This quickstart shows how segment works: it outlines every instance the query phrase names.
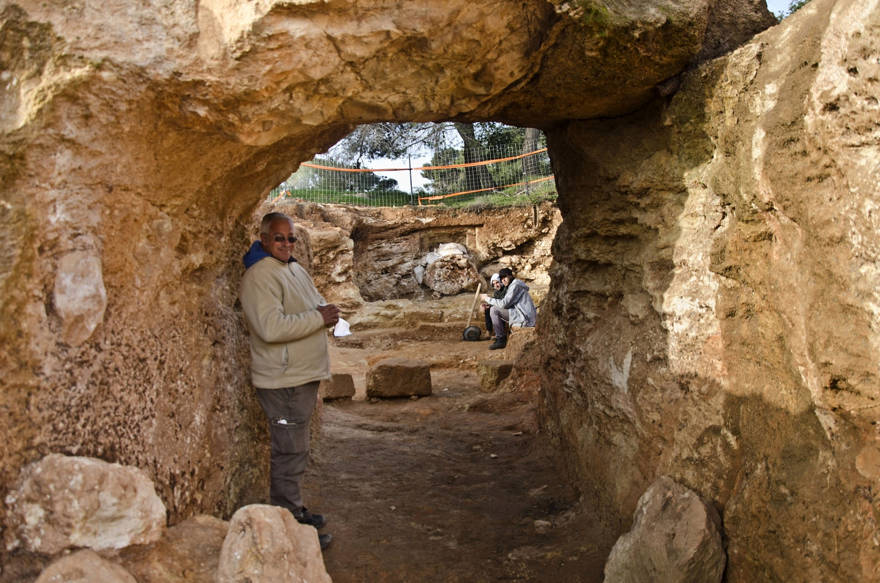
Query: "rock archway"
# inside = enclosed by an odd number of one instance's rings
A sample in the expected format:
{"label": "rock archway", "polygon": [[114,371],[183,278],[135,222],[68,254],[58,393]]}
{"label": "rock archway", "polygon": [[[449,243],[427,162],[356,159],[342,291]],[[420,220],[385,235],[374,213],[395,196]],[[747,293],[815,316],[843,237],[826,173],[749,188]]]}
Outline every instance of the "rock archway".
{"label": "rock archway", "polygon": [[[773,22],[761,1],[543,2],[127,2],[103,4],[14,2],[2,7],[2,81],[0,313],[3,437],[0,471],[4,492],[23,464],[54,450],[137,465],[150,473],[174,519],[200,511],[225,514],[263,492],[262,456],[253,450],[261,419],[247,395],[245,338],[234,302],[251,211],[270,187],[358,123],[383,120],[496,119],[548,130],[565,220],[554,250],[558,265],[552,298],[559,318],[540,325],[547,367],[545,425],[568,451],[574,476],[600,475],[585,485],[624,526],[640,491],[658,473],[669,473],[725,510],[731,553],[729,580],[779,577],[802,540],[811,554],[799,574],[876,576],[879,551],[871,538],[880,452],[869,416],[876,394],[875,250],[870,171],[877,130],[868,120],[876,81],[877,6],[872,0],[815,0],[809,11],[725,57],[677,77],[685,69],[738,45]],[[848,230],[812,213],[814,206],[840,212]],[[602,470],[612,458],[631,462],[621,476]],[[816,328],[806,316],[819,310],[835,324]],[[846,552],[823,544],[827,532],[848,544]],[[844,346],[841,329],[857,330],[858,343]],[[621,116],[617,121],[574,122],[570,120]],[[825,486],[809,484],[816,472],[827,477]],[[836,508],[818,508],[833,491]],[[818,534],[804,516],[821,516]],[[793,153],[771,164],[775,150]],[[760,439],[773,429],[779,441]],[[797,180],[797,197],[785,185]]]}

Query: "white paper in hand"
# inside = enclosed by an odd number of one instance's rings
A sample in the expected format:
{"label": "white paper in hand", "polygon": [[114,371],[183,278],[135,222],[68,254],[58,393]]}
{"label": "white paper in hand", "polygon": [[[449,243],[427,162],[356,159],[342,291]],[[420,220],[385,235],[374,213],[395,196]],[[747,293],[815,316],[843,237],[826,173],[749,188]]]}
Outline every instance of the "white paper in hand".
{"label": "white paper in hand", "polygon": [[334,328],[333,333],[335,337],[343,337],[351,334],[350,327],[349,323],[343,319],[339,318]]}

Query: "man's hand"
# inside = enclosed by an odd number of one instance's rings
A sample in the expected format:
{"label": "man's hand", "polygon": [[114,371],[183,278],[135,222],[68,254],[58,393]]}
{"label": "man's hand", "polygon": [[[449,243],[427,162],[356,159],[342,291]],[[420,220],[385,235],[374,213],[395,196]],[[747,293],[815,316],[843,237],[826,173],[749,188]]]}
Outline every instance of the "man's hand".
{"label": "man's hand", "polygon": [[481,300],[485,303],[489,298],[488,294],[484,294],[486,293],[480,295]]}
{"label": "man's hand", "polygon": [[325,326],[335,325],[338,321],[340,312],[339,308],[333,304],[327,304],[325,305],[320,305],[316,308],[321,314],[323,318]]}

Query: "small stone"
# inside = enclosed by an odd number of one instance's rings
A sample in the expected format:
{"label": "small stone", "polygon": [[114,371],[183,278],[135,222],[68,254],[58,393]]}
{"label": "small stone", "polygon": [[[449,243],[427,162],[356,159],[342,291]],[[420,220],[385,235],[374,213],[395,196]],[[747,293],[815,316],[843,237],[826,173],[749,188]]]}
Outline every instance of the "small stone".
{"label": "small stone", "polygon": [[400,358],[389,358],[376,363],[367,373],[367,396],[371,398],[376,397],[386,398],[420,396],[428,396],[432,394],[431,386],[430,365],[423,361]]}
{"label": "small stone", "polygon": [[544,534],[552,527],[552,523],[548,521],[544,520],[535,520],[533,524],[536,531],[540,534]]}
{"label": "small stone", "polygon": [[325,379],[320,382],[319,387],[319,394],[323,400],[350,399],[355,395],[355,388],[352,376],[351,374],[333,373],[330,379]]}
{"label": "small stone", "polygon": [[228,533],[223,543],[220,554],[217,583],[276,583],[281,581],[321,583],[332,583],[324,565],[316,528],[299,523],[289,511],[278,506],[260,505],[250,505],[238,509],[230,521]]}

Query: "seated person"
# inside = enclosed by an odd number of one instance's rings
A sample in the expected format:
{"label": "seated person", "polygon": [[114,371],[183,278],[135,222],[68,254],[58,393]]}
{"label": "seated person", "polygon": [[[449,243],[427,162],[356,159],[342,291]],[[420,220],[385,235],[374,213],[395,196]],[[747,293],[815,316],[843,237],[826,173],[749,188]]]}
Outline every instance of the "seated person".
{"label": "seated person", "polygon": [[[499,273],[494,273],[490,279],[490,285],[494,290],[492,297],[496,299],[500,299],[504,297],[507,288],[501,282]],[[485,326],[488,333],[493,340],[496,336],[490,314],[490,306],[484,302],[481,305],[484,311]]]}
{"label": "seated person", "polygon": [[503,299],[490,298],[487,294],[482,294],[482,301],[490,307],[490,316],[496,336],[495,341],[490,345],[489,350],[501,349],[506,346],[507,336],[504,324],[508,323],[512,326],[523,327],[534,327],[536,322],[536,308],[529,294],[529,287],[522,281],[513,277],[513,273],[508,267],[499,271],[501,282],[507,289]]}

